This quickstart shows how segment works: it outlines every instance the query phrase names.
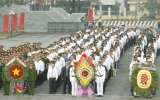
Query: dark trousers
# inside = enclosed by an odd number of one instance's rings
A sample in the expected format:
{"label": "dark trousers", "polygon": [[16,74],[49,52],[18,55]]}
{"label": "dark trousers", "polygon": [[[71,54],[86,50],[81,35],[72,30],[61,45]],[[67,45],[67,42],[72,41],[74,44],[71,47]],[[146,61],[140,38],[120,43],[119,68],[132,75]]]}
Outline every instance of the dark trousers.
{"label": "dark trousers", "polygon": [[47,80],[47,77],[48,69],[45,69],[43,73],[43,82]]}
{"label": "dark trousers", "polygon": [[97,23],[99,24],[99,28],[103,27],[102,26],[102,23],[101,22]]}
{"label": "dark trousers", "polygon": [[105,93],[105,89],[107,85],[108,79],[106,78],[103,85],[103,93]]}
{"label": "dark trousers", "polygon": [[50,93],[55,93],[56,91],[56,82],[55,78],[50,78],[49,81],[49,85]]}
{"label": "dark trousers", "polygon": [[130,37],[129,42],[129,47],[132,47],[132,39]]}
{"label": "dark trousers", "polygon": [[136,43],[136,37],[134,37],[133,40],[133,44],[135,47]]}
{"label": "dark trousers", "polygon": [[41,82],[39,81],[41,80],[40,77],[41,79],[40,74],[38,74],[36,80],[37,78],[36,82],[36,86],[39,86]]}
{"label": "dark trousers", "polygon": [[38,86],[42,85],[43,81],[43,77],[44,73],[42,72],[41,74],[40,72],[37,76],[37,84]]}
{"label": "dark trousers", "polygon": [[147,46],[144,46],[144,54],[146,54],[147,48]]}
{"label": "dark trousers", "polygon": [[160,54],[160,49],[157,49],[157,58]]}
{"label": "dark trousers", "polygon": [[[38,80],[37,82],[38,77],[39,76],[37,76],[35,82],[35,87],[39,86],[38,85]],[[37,71],[36,70],[36,75],[37,75]]]}
{"label": "dark trousers", "polygon": [[56,89],[57,91],[59,87],[60,87],[61,81],[61,76],[59,76],[57,80]]}
{"label": "dark trousers", "polygon": [[97,83],[95,81],[95,92],[97,95]]}
{"label": "dark trousers", "polygon": [[113,70],[111,69],[109,69],[107,81],[108,79],[109,81],[112,76],[113,78]]}
{"label": "dark trousers", "polygon": [[126,46],[127,43],[125,43],[124,48],[124,52],[125,52],[127,48],[127,44]]}
{"label": "dark trousers", "polygon": [[133,86],[131,86],[131,95],[134,96],[133,90]]}
{"label": "dark trousers", "polygon": [[[2,88],[3,85],[3,82],[0,76],[0,89]],[[1,76],[1,75],[0,75]]]}
{"label": "dark trousers", "polygon": [[121,52],[120,56],[121,54],[121,58],[123,56],[124,48],[122,48]]}
{"label": "dark trousers", "polygon": [[68,77],[66,77],[66,78],[63,82],[63,92],[66,93],[66,85],[68,85],[68,89],[70,94],[71,92],[71,85],[70,81]]}

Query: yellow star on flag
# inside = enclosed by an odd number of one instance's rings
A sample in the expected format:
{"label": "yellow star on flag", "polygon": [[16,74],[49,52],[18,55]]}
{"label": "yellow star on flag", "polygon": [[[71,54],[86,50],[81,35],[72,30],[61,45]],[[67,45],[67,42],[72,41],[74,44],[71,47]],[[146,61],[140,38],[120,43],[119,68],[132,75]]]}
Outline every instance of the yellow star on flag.
{"label": "yellow star on flag", "polygon": [[19,77],[19,74],[20,70],[18,70],[17,68],[13,70],[14,75],[18,75]]}

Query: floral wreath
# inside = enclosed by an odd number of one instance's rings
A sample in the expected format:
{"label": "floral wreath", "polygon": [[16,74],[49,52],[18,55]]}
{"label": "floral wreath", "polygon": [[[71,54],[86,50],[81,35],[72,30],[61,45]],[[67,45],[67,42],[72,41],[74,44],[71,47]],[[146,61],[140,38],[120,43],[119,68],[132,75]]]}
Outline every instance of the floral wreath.
{"label": "floral wreath", "polygon": [[158,86],[158,75],[154,66],[152,65],[154,64],[146,64],[138,65],[137,63],[136,68],[133,69],[131,77],[131,81],[130,81],[132,88],[133,86],[133,91],[137,93],[135,94],[139,94],[141,96],[145,97],[149,97],[157,90]]}
{"label": "floral wreath", "polygon": [[5,76],[7,80],[13,84],[16,83],[20,83],[25,81],[23,80],[27,80],[28,75],[29,77],[28,73],[28,69],[27,69],[25,64],[17,57],[14,57],[11,61],[7,63],[4,72],[5,70]]}
{"label": "floral wreath", "polygon": [[95,75],[96,71],[95,66],[92,62],[86,55],[87,54],[83,54],[80,59],[76,65],[75,76],[76,79],[78,84],[81,86],[82,86],[83,89],[87,89],[90,85],[90,82],[95,79],[96,75],[96,73]]}

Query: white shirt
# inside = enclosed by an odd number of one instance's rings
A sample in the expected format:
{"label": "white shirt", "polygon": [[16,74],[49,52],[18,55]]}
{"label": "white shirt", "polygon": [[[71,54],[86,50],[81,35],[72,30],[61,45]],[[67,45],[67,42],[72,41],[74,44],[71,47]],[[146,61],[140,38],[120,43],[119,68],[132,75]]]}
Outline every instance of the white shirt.
{"label": "white shirt", "polygon": [[51,68],[51,66],[50,64],[47,75],[47,79],[49,80],[49,78],[56,78],[57,81],[58,77],[58,70],[55,68]]}
{"label": "white shirt", "polygon": [[136,29],[137,37],[140,33],[140,30],[138,29]]}
{"label": "white shirt", "polygon": [[115,59],[115,61],[118,61],[119,60],[117,52],[113,52]]}
{"label": "white shirt", "polygon": [[79,61],[81,57],[80,53],[79,55],[76,56],[76,61]]}
{"label": "white shirt", "polygon": [[160,37],[157,42],[157,47],[159,50],[160,46]]}
{"label": "white shirt", "polygon": [[61,74],[61,70],[63,66],[62,65],[62,64],[60,60],[55,63],[55,67],[58,71],[58,75],[59,75]]}
{"label": "white shirt", "polygon": [[97,73],[96,80],[97,81],[104,81],[105,79],[105,73],[106,75],[105,67],[101,66],[98,66],[97,68],[96,75]]}
{"label": "white shirt", "polygon": [[98,62],[100,59],[100,57],[96,55],[95,58],[96,63],[98,64]]}
{"label": "white shirt", "polygon": [[37,73],[38,75],[40,70],[42,72],[43,72],[45,68],[44,66],[44,62],[41,60],[39,61],[35,61],[34,64],[35,62],[35,66]]}
{"label": "white shirt", "polygon": [[74,69],[75,71],[74,67],[71,67],[70,70],[70,82],[76,81],[75,74]]}
{"label": "white shirt", "polygon": [[60,60],[62,64],[62,67],[66,66],[65,65],[65,59],[62,57],[61,56]]}

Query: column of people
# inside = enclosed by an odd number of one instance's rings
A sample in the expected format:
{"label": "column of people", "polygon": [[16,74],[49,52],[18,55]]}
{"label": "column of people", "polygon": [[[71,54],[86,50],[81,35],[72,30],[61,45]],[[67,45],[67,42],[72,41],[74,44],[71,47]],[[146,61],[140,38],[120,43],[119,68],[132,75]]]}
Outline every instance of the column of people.
{"label": "column of people", "polygon": [[[133,75],[132,74],[132,70],[134,69],[134,65],[136,64],[149,63],[155,64],[156,63],[156,59],[159,55],[160,51],[160,31],[158,34],[151,26],[150,29],[148,28],[141,32],[137,29],[138,34],[137,35],[137,42],[134,48],[133,57],[132,59],[129,67],[130,71],[129,76]],[[139,95],[133,92],[133,87],[131,87],[131,92],[132,96],[133,96],[137,97]],[[153,93],[153,95],[151,97],[155,95],[155,93]]]}
{"label": "column of people", "polygon": [[[101,74],[96,78],[96,87],[95,92],[98,96],[102,96],[105,92],[105,88],[108,80],[112,77],[113,77],[113,72],[114,70],[118,71],[120,66],[119,62],[121,57],[122,57],[124,52],[131,46],[136,43],[135,42],[135,34],[134,29],[129,29],[124,31],[124,29],[123,28],[113,27],[108,28],[106,27],[102,29],[97,28],[93,29],[88,29],[81,31],[76,34],[63,38],[56,42],[55,42],[48,47],[40,51],[33,52],[29,53],[30,56],[30,53],[32,58],[36,57],[36,59],[41,57],[38,57],[42,54],[41,52],[47,53],[46,57],[52,62],[49,65],[47,77],[49,81],[54,82],[54,86],[50,86],[50,93],[56,93],[57,89],[63,81],[63,94],[66,94],[66,85],[68,85],[68,92],[72,94],[74,96],[76,96],[77,84],[74,73],[74,70],[73,72],[75,66],[74,62],[78,62],[82,54],[85,53],[91,59],[92,59],[93,63],[98,67],[97,70],[99,70],[97,74]],[[39,67],[35,64],[37,72],[43,72],[44,68]],[[52,76],[51,72],[52,68],[56,69],[57,73]],[[52,80],[52,78],[56,78],[53,80],[55,81],[50,81],[50,79]],[[38,76],[37,75],[37,80],[40,80]],[[100,76],[101,75],[103,75],[103,77]],[[102,66],[102,71],[101,69]]]}
{"label": "column of people", "polygon": [[[18,47],[14,47],[7,51],[2,51],[2,55],[1,57],[3,61],[7,62],[14,56],[18,56],[22,58],[26,63],[31,60],[33,60],[36,69],[37,79],[36,77],[35,87],[40,86],[44,81],[49,80],[50,84],[54,83],[54,85],[49,87],[50,89],[50,93],[56,93],[61,83],[63,83],[63,92],[65,95],[66,91],[66,85],[68,85],[68,92],[73,94],[71,95],[75,96],[76,95],[77,83],[74,76],[75,76],[73,72],[75,66],[75,62],[78,62],[81,56],[81,54],[85,53],[92,61],[98,68],[97,68],[99,76],[104,76],[102,77],[96,77],[95,91],[96,95],[101,96],[105,93],[105,89],[107,85],[108,80],[109,80],[115,75],[114,73],[119,71],[120,65],[120,60],[123,55],[124,52],[130,47],[136,44],[136,29],[128,29],[123,24],[122,28],[110,26],[111,27],[104,27],[100,28],[96,27],[90,29],[88,28],[80,31],[76,34],[74,34],[69,37],[65,37],[56,42],[54,42],[47,47],[45,48],[41,48],[41,43],[35,43],[31,46],[30,43],[25,44]],[[95,82],[91,82],[92,86]],[[102,70],[100,69],[103,68]],[[105,73],[104,71],[105,68]],[[56,72],[54,73],[51,72]]]}

